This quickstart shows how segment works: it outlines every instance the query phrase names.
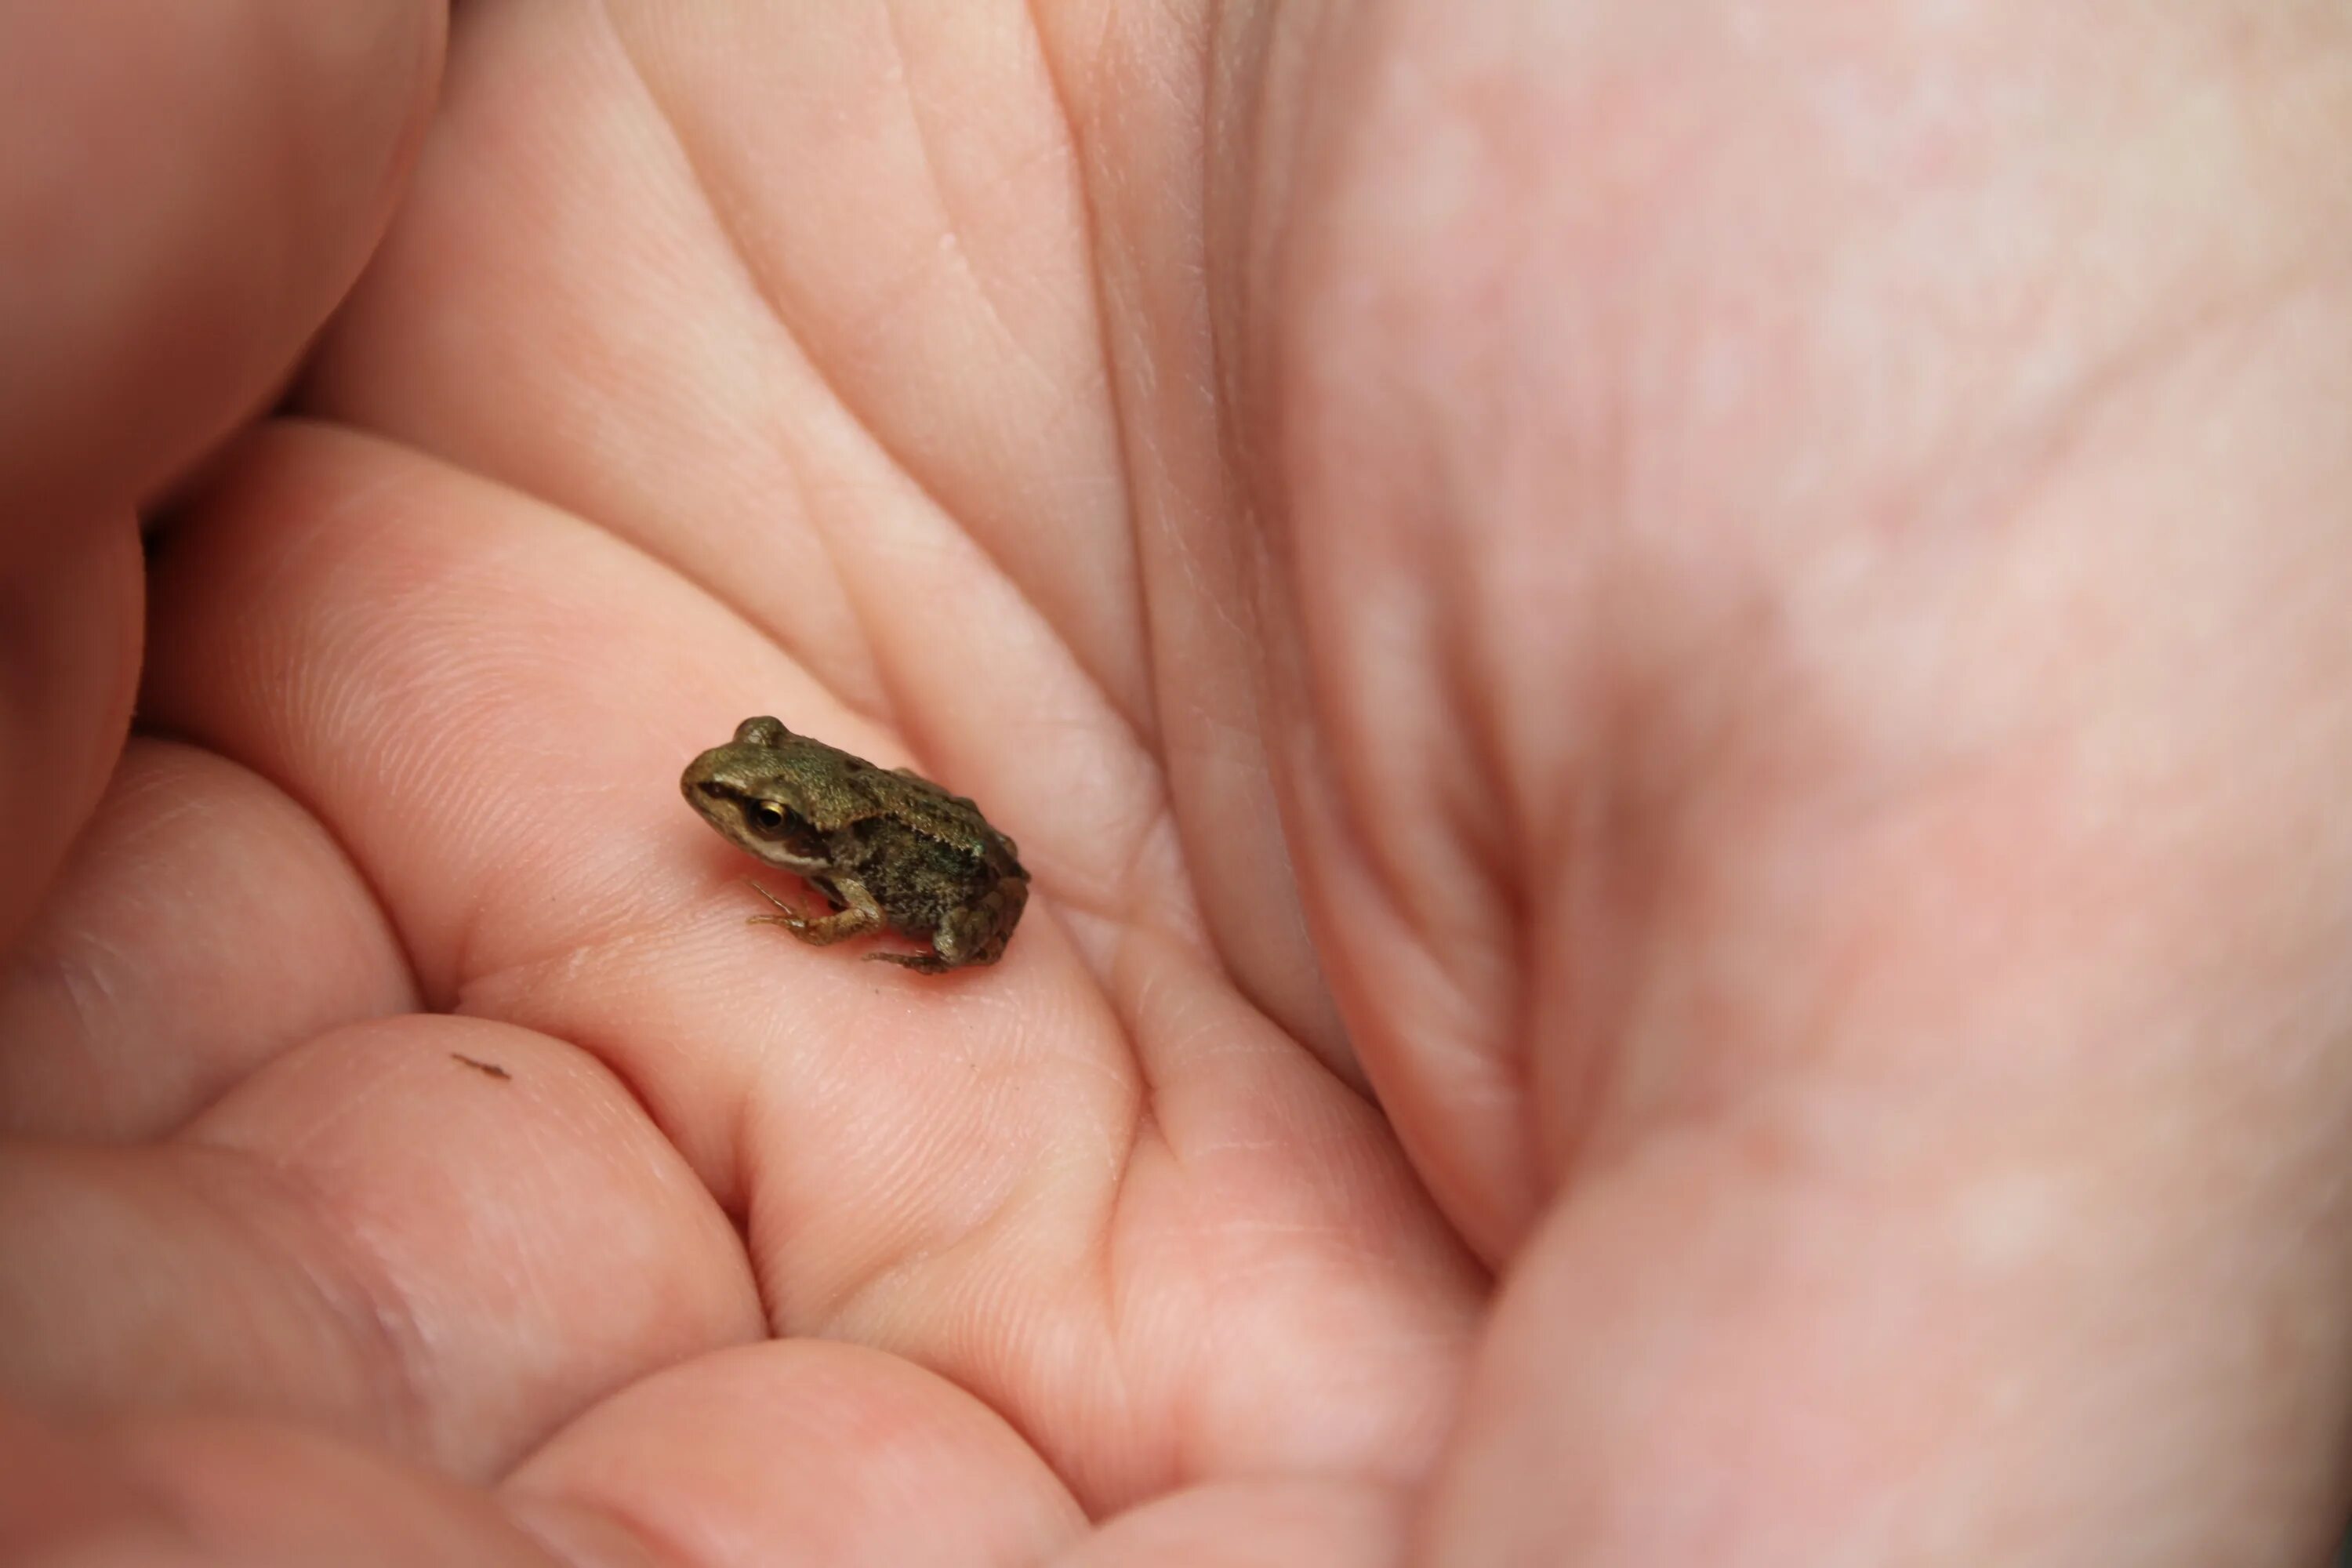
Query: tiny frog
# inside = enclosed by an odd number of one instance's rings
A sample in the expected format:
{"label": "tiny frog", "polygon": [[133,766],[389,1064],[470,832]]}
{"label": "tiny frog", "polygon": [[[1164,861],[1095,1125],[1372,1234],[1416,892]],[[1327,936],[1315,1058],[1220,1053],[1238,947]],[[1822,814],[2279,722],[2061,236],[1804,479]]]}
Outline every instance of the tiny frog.
{"label": "tiny frog", "polygon": [[804,942],[822,945],[887,928],[929,944],[921,953],[877,952],[865,955],[930,974],[999,960],[1028,897],[1028,879],[1013,840],[990,826],[974,804],[905,769],[890,770],[787,730],[777,719],[762,716],[744,720],[730,742],[697,755],[680,778],[683,795],[721,837],[766,864],[798,874],[826,899],[834,913],[811,917],[756,883],[752,885],[781,911],[751,918],[782,925]]}

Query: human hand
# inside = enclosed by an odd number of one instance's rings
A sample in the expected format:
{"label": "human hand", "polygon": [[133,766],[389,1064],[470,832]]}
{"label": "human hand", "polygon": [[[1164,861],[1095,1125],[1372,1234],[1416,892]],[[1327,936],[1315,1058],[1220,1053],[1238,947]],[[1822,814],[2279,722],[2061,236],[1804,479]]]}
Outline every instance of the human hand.
{"label": "human hand", "polygon": [[[2318,261],[2343,218],[2314,186],[2344,40],[2216,9],[2150,33],[2014,8],[1934,37],[1801,15],[1649,36],[1636,9],[1383,6],[1203,16],[804,14],[464,10],[422,165],[369,275],[306,363],[294,407],[210,468],[157,542],[142,720],[62,879],[34,863],[12,885],[36,914],[1,1020],[11,1126],[0,1309],[19,1406],[108,1417],[89,1434],[17,1424],[6,1511],[65,1539],[143,1507],[247,1561],[372,1543],[383,1561],[530,1561],[536,1546],[685,1562],[2296,1562],[2330,1522],[2338,1251],[2315,1244],[2334,1181],[2332,695],[2340,658],[2342,304]],[[767,710],[884,762],[915,758],[1017,837],[1039,891],[1003,965],[940,981],[892,974],[744,924],[743,867],[674,797],[685,757]],[[16,442],[63,477],[132,471],[104,396],[83,416],[106,444]],[[110,758],[122,680],[56,698],[87,755]],[[373,226],[353,201],[304,273],[323,306]],[[11,786],[68,818],[92,798],[48,763]],[[252,363],[291,353],[284,326],[233,333]],[[345,127],[389,159],[405,107]],[[313,75],[395,96],[382,59]],[[2230,19],[2238,54],[2219,72],[2190,44]],[[2210,226],[2158,223],[2193,195],[2232,207]]]}

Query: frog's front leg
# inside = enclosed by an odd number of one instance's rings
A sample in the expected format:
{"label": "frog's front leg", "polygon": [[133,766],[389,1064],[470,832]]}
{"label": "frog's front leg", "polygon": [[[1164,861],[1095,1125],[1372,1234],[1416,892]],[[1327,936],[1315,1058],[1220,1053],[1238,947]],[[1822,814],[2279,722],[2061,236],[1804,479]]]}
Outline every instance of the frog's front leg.
{"label": "frog's front leg", "polygon": [[835,884],[846,905],[835,913],[815,918],[809,917],[757,882],[749,883],[779,910],[780,913],[749,916],[749,923],[774,923],[783,926],[803,942],[814,945],[827,945],[878,929],[884,922],[882,911],[871,894],[858,882],[844,880]]}

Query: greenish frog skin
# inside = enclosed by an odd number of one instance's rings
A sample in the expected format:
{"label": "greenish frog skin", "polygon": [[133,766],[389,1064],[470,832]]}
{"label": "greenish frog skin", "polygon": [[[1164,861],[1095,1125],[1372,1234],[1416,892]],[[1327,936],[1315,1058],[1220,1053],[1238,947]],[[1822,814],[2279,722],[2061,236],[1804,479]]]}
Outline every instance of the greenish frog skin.
{"label": "greenish frog skin", "polygon": [[782,926],[803,942],[823,946],[886,928],[929,945],[922,952],[874,952],[865,956],[931,974],[999,961],[1025,906],[1029,881],[1013,840],[992,826],[973,804],[906,769],[889,770],[788,730],[774,717],[745,719],[730,742],[698,754],[680,778],[684,797],[721,837],[766,865],[797,874],[825,897],[834,912],[813,918],[754,883],[780,912],[751,919]]}

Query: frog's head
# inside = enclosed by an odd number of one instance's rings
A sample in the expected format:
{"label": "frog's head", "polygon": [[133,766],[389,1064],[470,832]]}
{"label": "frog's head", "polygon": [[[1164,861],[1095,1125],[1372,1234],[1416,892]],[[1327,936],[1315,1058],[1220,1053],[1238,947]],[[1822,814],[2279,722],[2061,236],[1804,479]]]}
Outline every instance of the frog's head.
{"label": "frog's head", "polygon": [[730,742],[698,754],[680,776],[681,793],[719,835],[768,864],[803,875],[825,872],[832,863],[824,827],[837,816],[838,765],[832,749],[793,734],[775,719],[763,717],[744,721]]}

